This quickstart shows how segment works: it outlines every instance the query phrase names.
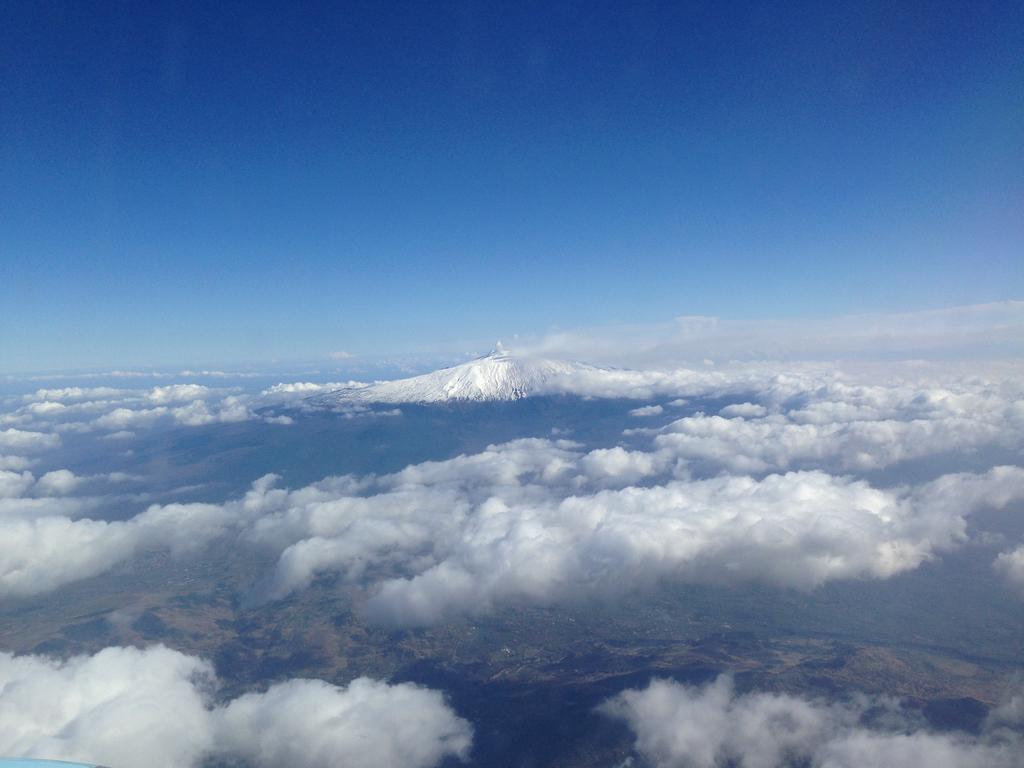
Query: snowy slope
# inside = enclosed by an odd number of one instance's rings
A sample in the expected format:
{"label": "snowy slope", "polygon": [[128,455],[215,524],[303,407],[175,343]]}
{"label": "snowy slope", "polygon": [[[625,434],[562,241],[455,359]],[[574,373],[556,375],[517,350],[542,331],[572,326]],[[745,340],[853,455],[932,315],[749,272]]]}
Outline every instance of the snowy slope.
{"label": "snowy slope", "polygon": [[601,369],[584,364],[517,355],[500,347],[488,355],[460,365],[405,379],[381,382],[366,386],[345,388],[322,396],[319,400],[325,403],[347,401],[390,403],[421,403],[451,401],[474,401],[517,400],[531,395],[560,391],[559,382],[581,374],[598,373]]}

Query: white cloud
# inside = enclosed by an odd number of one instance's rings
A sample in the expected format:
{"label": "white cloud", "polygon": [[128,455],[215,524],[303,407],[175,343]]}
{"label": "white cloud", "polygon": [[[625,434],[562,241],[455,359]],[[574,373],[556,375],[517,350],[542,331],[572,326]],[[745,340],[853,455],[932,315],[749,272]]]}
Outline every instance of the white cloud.
{"label": "white cloud", "polygon": [[730,405],[725,407],[720,410],[720,415],[727,418],[739,417],[746,418],[756,418],[765,416],[768,410],[763,406],[747,402]]}
{"label": "white cloud", "polygon": [[137,433],[127,430],[118,430],[120,431],[113,432],[103,435],[101,435],[99,439],[104,440],[122,440],[134,438]]}
{"label": "white cloud", "polygon": [[102,573],[132,555],[139,540],[137,529],[131,523],[109,522],[87,519],[72,520],[62,516],[53,516],[49,506],[50,516],[33,517],[0,517],[0,595],[25,595],[49,591],[67,583]]}
{"label": "white cloud", "polygon": [[33,465],[33,461],[25,457],[16,455],[4,454],[0,454],[0,470],[22,470],[27,469]]}
{"label": "white cloud", "polygon": [[247,758],[255,768],[278,768],[282,766],[313,768],[343,765],[349,768],[430,768],[448,756],[467,758],[472,738],[472,727],[449,709],[440,693],[408,684],[391,685],[361,677],[342,689],[317,680],[295,680],[275,685],[264,693],[250,693],[238,698],[217,713],[217,750]]}
{"label": "white cloud", "polygon": [[262,394],[266,396],[275,395],[287,395],[296,394],[302,396],[337,390],[355,382],[343,383],[338,382],[328,383],[296,382],[290,383],[278,383],[264,390]]}
{"label": "white cloud", "polygon": [[[0,531],[9,531],[16,539],[44,518],[68,518],[81,516],[101,505],[108,498],[101,496],[75,494],[85,488],[94,488],[98,485],[135,481],[140,478],[123,473],[116,473],[80,476],[66,469],[49,471],[37,479],[30,471],[0,470]],[[0,562],[6,564],[0,568],[1,579],[4,567],[12,567],[12,562],[31,557],[32,553],[28,552],[8,558],[7,547],[16,545],[11,542],[6,543],[0,542]],[[44,548],[39,554],[43,559],[52,555]],[[42,546],[56,545],[56,542],[41,541]]]}
{"label": "white cloud", "polygon": [[587,328],[554,332],[535,340],[519,340],[517,350],[543,356],[588,360],[596,363],[637,367],[668,366],[699,362],[707,358],[721,360],[947,359],[1024,358],[1024,301],[1007,301],[995,303],[907,313],[886,313],[803,319],[741,321],[714,317],[686,316],[658,324]]}
{"label": "white cloud", "polygon": [[[865,766],[959,768],[1019,768],[1024,743],[1018,733],[985,731],[979,737],[961,733],[938,733],[928,730],[914,712],[891,700],[861,696],[843,703],[829,703],[773,693],[735,694],[730,677],[724,675],[705,687],[693,687],[658,679],[642,690],[628,690],[602,705],[603,713],[626,722],[636,736],[635,749],[654,768],[714,768],[735,764],[750,768],[782,768],[793,763],[818,768],[861,768]],[[861,723],[869,708],[887,713],[881,724],[870,727]]]}
{"label": "white cloud", "polygon": [[669,458],[665,454],[640,451],[628,451],[618,446],[610,449],[596,449],[583,456],[579,461],[579,467],[589,479],[600,485],[611,485],[620,487],[634,484],[642,480],[665,472],[669,467]]}
{"label": "white cloud", "polygon": [[22,452],[34,452],[54,448],[60,445],[60,436],[56,435],[30,431],[22,431],[13,427],[0,431],[0,450],[10,450]]}
{"label": "white cloud", "polygon": [[42,402],[33,402],[23,408],[27,413],[39,416],[49,414],[59,413],[66,410],[67,406],[59,402],[46,401]]}
{"label": "white cloud", "polygon": [[274,598],[305,587],[320,573],[333,572],[371,589],[367,615],[386,624],[423,624],[516,602],[547,603],[640,589],[659,579],[722,583],[757,581],[807,590],[836,579],[884,578],[912,568],[965,539],[965,515],[980,506],[1000,506],[1024,495],[1024,470],[1005,466],[981,475],[956,473],[916,488],[880,490],[858,480],[808,470],[757,478],[725,475],[694,481],[669,454],[611,448],[583,453],[574,442],[527,439],[491,447],[481,453],[414,465],[392,475],[332,478],[292,491],[275,488],[273,475],[260,479],[243,498],[220,504],[156,504],[130,520],[108,522],[83,517],[89,498],[34,496],[72,491],[83,479],[60,471],[31,485],[31,473],[2,475],[9,495],[0,523],[0,594],[33,594],[100,573],[148,547],[166,547],[179,556],[195,553],[226,533],[280,555],[267,591]]}
{"label": "white cloud", "polygon": [[1005,579],[1010,585],[1024,593],[1024,545],[1010,552],[1000,553],[994,563],[994,567]]}
{"label": "white cloud", "polygon": [[295,422],[294,418],[286,415],[281,415],[277,416],[272,416],[264,417],[263,421],[269,424],[274,424],[286,426],[296,423]]}
{"label": "white cloud", "polygon": [[35,481],[34,477],[31,472],[26,471],[20,472],[8,470],[0,470],[0,498],[17,498],[22,496],[31,488]]}
{"label": "white cloud", "polygon": [[114,431],[121,431],[149,426],[168,413],[168,409],[162,405],[158,407],[135,409],[123,407],[116,408],[95,420],[95,426]]}
{"label": "white cloud", "polygon": [[279,491],[266,485],[250,494],[247,504],[261,510],[245,536],[281,553],[270,591],[276,597],[308,585],[318,572],[337,571],[358,581],[369,564],[411,572],[383,582],[367,606],[373,619],[393,623],[432,623],[454,613],[477,612],[505,602],[550,602],[602,592],[634,589],[661,578],[708,582],[762,581],[808,590],[833,579],[884,578],[909,569],[964,540],[965,514],[982,505],[998,506],[1024,495],[1024,469],[999,467],[983,475],[957,474],[915,489],[881,491],[862,482],[813,471],[754,478],[725,476],[699,481],[680,479],[637,489],[628,484],[668,471],[660,455],[610,448],[581,455],[570,443],[533,440],[492,447],[482,454],[413,466],[393,475],[376,478],[338,478],[294,491]]}
{"label": "white cloud", "polygon": [[40,477],[36,484],[36,490],[46,495],[64,495],[70,493],[82,483],[82,478],[77,476],[72,472],[66,469],[62,469],[49,472]]}
{"label": "white cloud", "polygon": [[629,411],[629,415],[636,417],[647,417],[660,415],[664,410],[661,405],[652,405],[648,406],[644,406],[633,409]]}
{"label": "white cloud", "polygon": [[274,768],[283,764],[300,768],[324,768],[340,764],[361,768],[429,768],[450,755],[465,758],[473,736],[469,724],[454,714],[439,693],[408,684],[389,685],[361,677],[343,689],[317,680],[293,680],[273,685],[265,692],[247,694],[221,705],[213,702],[216,680],[207,661],[159,646],[144,649],[111,647],[91,656],[78,656],[64,661],[38,656],[15,656],[0,652],[0,753],[13,756],[39,756],[101,763],[114,768],[132,768],[142,761],[151,768],[196,768],[210,755],[247,759],[254,768]]}
{"label": "white cloud", "polygon": [[112,522],[84,517],[106,499],[102,496],[74,495],[82,486],[130,481],[135,478],[121,473],[81,476],[62,468],[49,472],[37,479],[29,472],[0,471],[0,595],[26,595],[47,592],[68,583],[97,575],[132,557],[140,547],[165,547],[179,555],[196,551],[242,519],[239,507],[200,504],[155,506],[129,520]]}
{"label": "white cloud", "polygon": [[281,382],[263,390],[260,394],[262,400],[269,403],[296,403],[313,395],[326,393],[352,387],[367,386],[361,382],[351,380],[343,382],[325,382],[321,383],[307,382]]}
{"label": "white cloud", "polygon": [[[913,498],[871,488],[868,484],[811,472],[769,476],[760,481],[745,477],[721,477],[696,482],[676,481],[647,488],[632,487],[558,499],[495,493],[475,506],[465,498],[454,515],[438,514],[428,555],[423,552],[424,534],[404,538],[402,521],[390,520],[392,535],[383,540],[365,536],[363,523],[354,520],[344,527],[344,536],[306,539],[284,551],[277,575],[280,591],[307,582],[311,571],[388,558],[406,547],[417,574],[386,581],[367,606],[372,618],[394,624],[430,624],[454,613],[477,612],[502,602],[548,602],[638,588],[658,579],[721,583],[758,581],[808,590],[834,579],[885,578],[910,569],[964,538],[964,510],[919,508]],[[424,492],[415,505],[421,527],[437,501]],[[376,517],[372,533],[379,536],[380,519]],[[380,502],[394,510],[392,499]]]}
{"label": "white cloud", "polygon": [[[161,405],[150,407],[116,407],[95,419],[91,424],[96,427],[117,432],[124,432],[152,426],[165,419],[177,425],[193,427],[216,423],[226,423],[246,421],[257,417],[249,407],[249,397],[230,395],[214,400],[196,399],[177,406]],[[170,403],[181,402],[174,393],[160,395],[154,402]],[[187,385],[174,385],[181,388]]]}
{"label": "white cloud", "polygon": [[33,394],[25,395],[23,399],[30,401],[72,401],[106,399],[122,397],[130,394],[131,390],[106,387],[75,387],[39,389]]}
{"label": "white cloud", "polygon": [[[193,383],[177,383],[146,389],[83,388],[41,389],[30,395],[7,400],[19,406],[0,416],[0,422],[41,430],[39,434],[69,432],[84,433],[96,430],[108,430],[123,437],[131,431],[163,424],[192,427],[218,423],[239,422],[261,418],[253,409],[286,401],[287,397],[267,391],[257,397],[230,389],[219,389]],[[293,422],[288,417],[279,415],[263,419],[269,423],[285,425]],[[14,448],[17,435],[11,434],[8,441]]]}
{"label": "white cloud", "polygon": [[187,426],[200,426],[212,423],[228,423],[245,421],[255,417],[243,400],[237,397],[227,397],[220,401],[216,410],[211,410],[208,404],[198,399],[187,405],[172,409],[171,413],[176,423]]}
{"label": "white cloud", "polygon": [[165,386],[159,386],[152,388],[146,396],[149,401],[158,405],[166,405],[174,403],[195,401],[204,399],[218,394],[218,390],[213,390],[203,385],[193,384],[173,384]]}
{"label": "white cloud", "polygon": [[154,768],[194,765],[211,743],[213,735],[202,684],[212,684],[212,669],[204,661],[157,646],[145,651],[129,648],[109,648],[93,656],[76,657],[64,662],[43,657],[0,655],[0,750],[3,754],[48,757],[101,762],[117,768],[136,765],[141,755]]}
{"label": "white cloud", "polygon": [[995,384],[981,385],[955,393],[946,389],[922,389],[906,387],[851,387],[835,384],[798,396],[798,408],[758,419],[751,408],[741,415],[732,405],[721,412],[736,419],[698,414],[681,418],[664,427],[654,444],[680,458],[708,461],[736,472],[759,472],[805,466],[861,470],[883,467],[900,461],[947,452],[967,453],[987,446],[1014,449],[1024,445],[1024,399],[1017,399],[1017,393],[1001,397]]}

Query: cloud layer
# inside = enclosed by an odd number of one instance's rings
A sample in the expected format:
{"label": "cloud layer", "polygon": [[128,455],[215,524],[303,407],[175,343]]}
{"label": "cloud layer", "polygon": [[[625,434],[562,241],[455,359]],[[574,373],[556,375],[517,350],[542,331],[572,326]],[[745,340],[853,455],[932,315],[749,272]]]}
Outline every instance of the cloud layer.
{"label": "cloud layer", "polygon": [[774,360],[779,361],[853,359],[951,359],[1024,358],[1024,301],[1006,301],[915,312],[866,314],[831,317],[745,321],[706,316],[681,316],[670,322],[644,325],[623,325],[555,331],[537,339],[516,339],[516,349],[545,356],[588,360],[595,363],[645,368],[694,363],[708,357],[717,360]]}
{"label": "cloud layer", "polygon": [[14,656],[0,652],[0,754],[56,758],[100,763],[115,768],[135,768],[142,755],[150,768],[189,768],[214,755],[244,760],[254,768],[326,768],[340,764],[357,768],[429,768],[448,756],[467,757],[472,738],[471,726],[452,712],[440,693],[409,684],[390,685],[361,677],[343,688],[317,680],[292,680],[221,703],[215,703],[216,680],[208,662],[158,645],[147,649],[112,647],[95,654],[61,661],[41,656]]}
{"label": "cloud layer", "polygon": [[983,505],[997,506],[1024,495],[1024,469],[1000,467],[982,475],[956,474],[914,489],[882,491],[858,481],[814,471],[770,475],[760,479],[728,475],[702,480],[677,479],[646,487],[627,486],[587,492],[583,489],[635,476],[630,465],[651,457],[626,453],[574,454],[563,444],[521,441],[457,460],[409,468],[400,474],[374,479],[355,496],[352,488],[320,485],[284,494],[270,490],[264,497],[267,510],[244,535],[281,553],[270,587],[270,596],[280,597],[309,584],[318,573],[334,571],[356,581],[370,565],[408,574],[382,581],[366,607],[371,618],[391,624],[430,624],[455,615],[485,611],[500,603],[544,603],[587,598],[643,588],[659,580],[735,584],[755,581],[807,590],[836,579],[885,578],[910,569],[965,540],[967,513]]}
{"label": "cloud layer", "polygon": [[[158,504],[127,520],[108,521],[89,517],[106,484],[120,481],[115,475],[82,477],[63,468],[36,475],[28,458],[9,454],[0,477],[0,595],[34,595],[102,572],[146,549],[161,548],[189,557],[223,536],[269,553],[277,562],[255,591],[264,599],[281,599],[329,573],[365,590],[367,618],[389,625],[429,624],[510,604],[572,601],[643,589],[660,580],[734,584],[756,582],[807,590],[838,579],[882,579],[914,568],[966,541],[968,516],[979,507],[1001,507],[1024,496],[1024,470],[1011,466],[947,475],[917,486],[874,487],[857,474],[931,456],[977,456],[986,451],[1016,454],[1024,441],[1024,380],[1008,375],[955,375],[925,366],[915,378],[873,371],[856,378],[808,367],[770,374],[761,368],[698,373],[614,372],[601,386],[660,387],[666,400],[622,411],[629,444],[589,450],[572,441],[532,438],[496,445],[476,454],[417,464],[388,475],[332,477],[298,489],[281,489],[272,474],[258,480],[244,497],[219,503]],[[55,403],[70,408],[113,397],[94,420],[116,430],[183,407],[198,424],[209,414],[230,414],[235,397],[197,385],[171,385],[129,395],[139,401],[127,408],[123,390],[69,388],[36,392],[16,409]],[[717,412],[678,416],[679,396],[718,397],[731,392]],[[303,397],[319,385],[294,384],[264,391],[266,397]],[[995,565],[1011,582],[1019,581],[1016,552],[1007,552]]]}
{"label": "cloud layer", "polygon": [[[965,540],[966,514],[982,506],[1001,506],[1024,495],[1024,470],[1012,467],[949,475],[918,487],[880,490],[860,480],[810,470],[768,475],[759,479],[738,474],[694,480],[659,454],[608,448],[584,453],[571,442],[527,439],[492,447],[482,453],[415,465],[392,475],[330,478],[297,490],[277,489],[273,475],[260,479],[244,497],[224,504],[156,504],[130,520],[111,522],[66,516],[36,507],[0,518],[0,592],[28,595],[101,572],[144,548],[166,547],[180,556],[196,552],[225,534],[279,555],[266,587],[267,597],[279,598],[309,585],[319,573],[333,572],[372,589],[367,609],[372,619],[391,624],[426,624],[512,602],[554,602],[642,588],[660,579],[720,583],[764,582],[806,590],[836,579],[883,578],[908,570]],[[9,493],[26,493],[39,486],[28,473],[5,473]],[[44,497],[7,502],[66,504],[69,499]],[[636,480],[659,475],[661,482],[637,487]]]}
{"label": "cloud layer", "polygon": [[1024,725],[1012,701],[991,715],[981,736],[930,731],[916,714],[890,699],[861,696],[845,703],[834,704],[771,693],[736,694],[728,675],[700,688],[662,680],[653,681],[646,689],[625,691],[602,706],[603,713],[626,722],[636,736],[636,751],[655,768],[716,768],[733,764],[751,768],[783,768],[790,765],[806,765],[812,768],[859,768],[884,765],[890,768],[1018,768],[1024,764],[1024,742],[1019,729]]}

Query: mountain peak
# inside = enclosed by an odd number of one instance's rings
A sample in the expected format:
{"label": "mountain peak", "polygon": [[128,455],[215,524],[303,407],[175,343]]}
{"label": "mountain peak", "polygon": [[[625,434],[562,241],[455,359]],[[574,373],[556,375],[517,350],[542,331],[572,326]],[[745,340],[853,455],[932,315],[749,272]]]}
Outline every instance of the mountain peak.
{"label": "mountain peak", "polygon": [[517,400],[533,395],[559,391],[558,380],[578,373],[599,370],[584,364],[553,360],[514,353],[499,342],[489,354],[461,364],[405,379],[381,382],[364,387],[342,389],[324,397],[331,401],[353,401],[390,403],[462,401],[498,401]]}

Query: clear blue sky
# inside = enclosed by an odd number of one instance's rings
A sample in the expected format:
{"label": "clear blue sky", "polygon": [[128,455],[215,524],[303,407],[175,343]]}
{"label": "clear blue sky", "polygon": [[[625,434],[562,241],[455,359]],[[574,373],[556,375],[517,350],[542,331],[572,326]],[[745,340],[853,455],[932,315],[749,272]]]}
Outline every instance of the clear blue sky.
{"label": "clear blue sky", "polygon": [[651,322],[689,313],[751,318],[935,307],[1024,297],[1024,6],[1020,3],[517,3],[0,3],[0,371],[320,358],[330,351],[397,352],[456,341],[607,322]]}

